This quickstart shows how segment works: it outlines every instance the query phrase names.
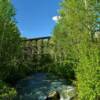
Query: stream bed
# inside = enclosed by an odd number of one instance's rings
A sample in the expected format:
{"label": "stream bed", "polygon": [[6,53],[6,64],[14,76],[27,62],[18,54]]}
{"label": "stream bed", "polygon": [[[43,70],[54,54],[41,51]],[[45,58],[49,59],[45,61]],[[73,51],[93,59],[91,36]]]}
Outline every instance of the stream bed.
{"label": "stream bed", "polygon": [[72,86],[67,85],[67,81],[64,79],[59,79],[57,76],[45,73],[37,73],[33,74],[33,75],[22,80],[17,83],[16,88],[18,92],[18,94],[15,99],[16,100],[45,100],[48,94],[53,91],[58,91],[60,94],[61,99],[59,100],[71,100],[75,95],[75,88]]}

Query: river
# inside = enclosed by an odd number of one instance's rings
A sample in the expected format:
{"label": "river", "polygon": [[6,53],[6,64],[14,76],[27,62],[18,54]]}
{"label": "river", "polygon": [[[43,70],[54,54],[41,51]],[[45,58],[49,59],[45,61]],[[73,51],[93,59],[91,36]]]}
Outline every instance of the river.
{"label": "river", "polygon": [[53,91],[58,91],[60,94],[61,99],[59,100],[71,100],[71,99],[75,94],[75,88],[72,86],[67,85],[67,83],[66,79],[62,79],[57,77],[57,76],[45,73],[37,73],[33,74],[33,75],[22,80],[17,83],[16,88],[18,92],[18,94],[15,99],[16,100],[45,100],[48,94]]}

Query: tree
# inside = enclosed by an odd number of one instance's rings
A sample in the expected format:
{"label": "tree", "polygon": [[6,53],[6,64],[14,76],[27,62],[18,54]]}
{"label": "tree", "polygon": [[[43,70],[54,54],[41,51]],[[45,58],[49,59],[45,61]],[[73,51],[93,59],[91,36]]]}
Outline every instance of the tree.
{"label": "tree", "polygon": [[100,8],[97,3],[96,0],[63,0],[61,4],[61,8],[60,13],[61,18],[57,24],[54,30],[54,38],[56,42],[55,43],[59,45],[60,48],[63,48],[63,53],[64,51],[66,55],[65,60],[68,64],[68,62],[73,63],[73,66],[76,77],[77,82],[76,86],[77,86],[78,95],[78,99],[81,100],[96,100],[99,94],[99,82],[98,80],[100,76],[97,74],[100,72],[99,55],[99,45],[98,47],[99,41],[95,41],[95,33],[97,21],[96,19],[97,17],[97,12],[100,13]]}
{"label": "tree", "polygon": [[16,70],[18,66],[17,65],[18,61],[17,61],[19,56],[20,48],[20,41],[21,41],[20,37],[20,33],[16,25],[15,18],[14,20],[15,11],[12,5],[10,0],[0,0],[0,79],[3,79],[4,80],[8,78],[8,76],[10,76],[12,72],[13,74]]}

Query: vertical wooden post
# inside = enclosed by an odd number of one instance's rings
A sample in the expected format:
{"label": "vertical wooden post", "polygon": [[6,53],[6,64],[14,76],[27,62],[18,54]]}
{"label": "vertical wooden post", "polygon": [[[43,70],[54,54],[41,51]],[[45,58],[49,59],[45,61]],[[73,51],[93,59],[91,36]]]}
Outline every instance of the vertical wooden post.
{"label": "vertical wooden post", "polygon": [[35,40],[35,50],[34,54],[35,52],[34,56],[36,60],[35,64],[36,63],[35,65],[38,66],[38,40]]}
{"label": "vertical wooden post", "polygon": [[43,55],[44,51],[44,40],[42,38],[41,43],[41,55]]}

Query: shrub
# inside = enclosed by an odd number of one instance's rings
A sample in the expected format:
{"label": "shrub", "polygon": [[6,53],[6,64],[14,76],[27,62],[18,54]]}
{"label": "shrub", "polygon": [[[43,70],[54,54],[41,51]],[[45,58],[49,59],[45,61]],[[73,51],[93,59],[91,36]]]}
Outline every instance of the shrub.
{"label": "shrub", "polygon": [[16,90],[15,89],[10,87],[6,84],[4,82],[0,81],[0,100],[13,100],[14,98],[17,94]]}

